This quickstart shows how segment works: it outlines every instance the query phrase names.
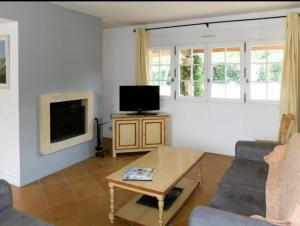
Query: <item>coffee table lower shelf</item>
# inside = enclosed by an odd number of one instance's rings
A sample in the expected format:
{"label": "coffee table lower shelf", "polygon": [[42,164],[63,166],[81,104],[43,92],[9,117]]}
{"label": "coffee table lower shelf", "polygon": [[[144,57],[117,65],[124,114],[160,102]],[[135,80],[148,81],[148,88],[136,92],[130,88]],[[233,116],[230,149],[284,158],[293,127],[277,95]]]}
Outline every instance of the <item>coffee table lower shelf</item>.
{"label": "coffee table lower shelf", "polygon": [[[143,195],[137,195],[131,200],[117,211],[116,210],[115,216],[116,216],[134,223],[137,223],[141,225],[154,226],[158,226],[159,213],[158,209],[135,203]],[[183,191],[170,208],[166,211],[164,211],[164,224],[165,226],[183,205],[184,203],[199,184],[199,182],[183,178],[176,186],[177,187],[183,188]]]}

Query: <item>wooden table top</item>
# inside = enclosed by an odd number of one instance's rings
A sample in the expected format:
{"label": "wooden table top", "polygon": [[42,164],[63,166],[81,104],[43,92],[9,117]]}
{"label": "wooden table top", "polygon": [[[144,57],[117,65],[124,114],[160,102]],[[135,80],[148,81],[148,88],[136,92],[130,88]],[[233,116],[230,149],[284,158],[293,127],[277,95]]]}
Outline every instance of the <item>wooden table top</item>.
{"label": "wooden table top", "polygon": [[[175,148],[164,146],[150,152],[145,155],[122,168],[110,175],[105,178],[107,181],[122,185],[141,190],[158,194],[166,194],[174,186],[175,186],[188,171],[201,160],[205,153],[203,152],[192,150],[179,148]],[[153,181],[123,181],[122,178],[124,174],[128,169],[129,167],[152,168],[156,169],[154,176]]]}

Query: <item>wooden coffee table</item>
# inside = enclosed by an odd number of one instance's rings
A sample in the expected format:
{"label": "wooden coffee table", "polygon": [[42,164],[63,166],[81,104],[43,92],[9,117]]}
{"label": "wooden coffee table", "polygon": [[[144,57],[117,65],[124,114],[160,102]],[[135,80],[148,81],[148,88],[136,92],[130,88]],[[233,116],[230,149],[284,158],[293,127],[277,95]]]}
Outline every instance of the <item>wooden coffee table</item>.
{"label": "wooden coffee table", "polygon": [[[112,224],[116,216],[126,220],[143,225],[157,225],[162,226],[167,224],[180,208],[198,185],[202,183],[202,157],[204,156],[204,152],[176,148],[166,147],[164,146],[150,152],[105,178],[108,182],[110,191],[110,208],[109,219]],[[152,181],[123,181],[122,177],[129,167],[155,168],[156,172]],[[114,189],[116,187],[140,193],[121,208],[115,212],[114,198],[115,194]],[[164,199],[168,192],[175,186],[177,187],[184,188],[182,192],[170,208],[166,211],[164,211]],[[138,204],[136,202],[143,194],[158,198],[158,209],[149,207],[144,205]],[[194,181],[189,179],[183,178],[198,162],[200,167],[198,180]]]}

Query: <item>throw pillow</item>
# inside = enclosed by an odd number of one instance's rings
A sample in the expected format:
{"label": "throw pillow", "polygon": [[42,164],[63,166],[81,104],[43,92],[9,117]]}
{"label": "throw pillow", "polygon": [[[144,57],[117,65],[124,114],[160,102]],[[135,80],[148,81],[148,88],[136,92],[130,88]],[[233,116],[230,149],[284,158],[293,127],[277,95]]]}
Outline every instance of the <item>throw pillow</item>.
{"label": "throw pillow", "polygon": [[300,141],[300,133],[298,133],[293,135],[290,139],[288,143],[288,150],[282,161],[282,166],[281,164],[280,170],[279,181],[280,181],[278,189],[279,191],[279,220],[288,219],[293,213],[297,209],[297,205],[300,200]]}
{"label": "throw pillow", "polygon": [[279,226],[300,226],[300,203],[298,202],[295,207],[292,214],[291,215],[287,220],[278,220],[268,219],[258,215],[252,215],[251,218],[252,218],[265,221],[272,224]]}
{"label": "throw pillow", "polygon": [[269,165],[269,170],[267,179],[266,184],[266,193],[265,191],[266,199],[266,217],[269,219],[279,219],[280,204],[279,191],[280,182],[279,177],[282,164],[282,161],[288,149],[288,145],[277,145],[271,153],[264,158],[265,160]]}

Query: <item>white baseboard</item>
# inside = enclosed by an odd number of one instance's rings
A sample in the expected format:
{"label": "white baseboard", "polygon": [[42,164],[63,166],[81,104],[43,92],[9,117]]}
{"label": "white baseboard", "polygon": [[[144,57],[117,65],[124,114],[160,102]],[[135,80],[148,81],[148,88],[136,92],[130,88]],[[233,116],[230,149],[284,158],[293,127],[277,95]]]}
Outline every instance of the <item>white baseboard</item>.
{"label": "white baseboard", "polygon": [[20,178],[18,178],[14,176],[4,173],[0,172],[0,179],[6,180],[7,182],[14,185],[18,187],[20,187]]}

